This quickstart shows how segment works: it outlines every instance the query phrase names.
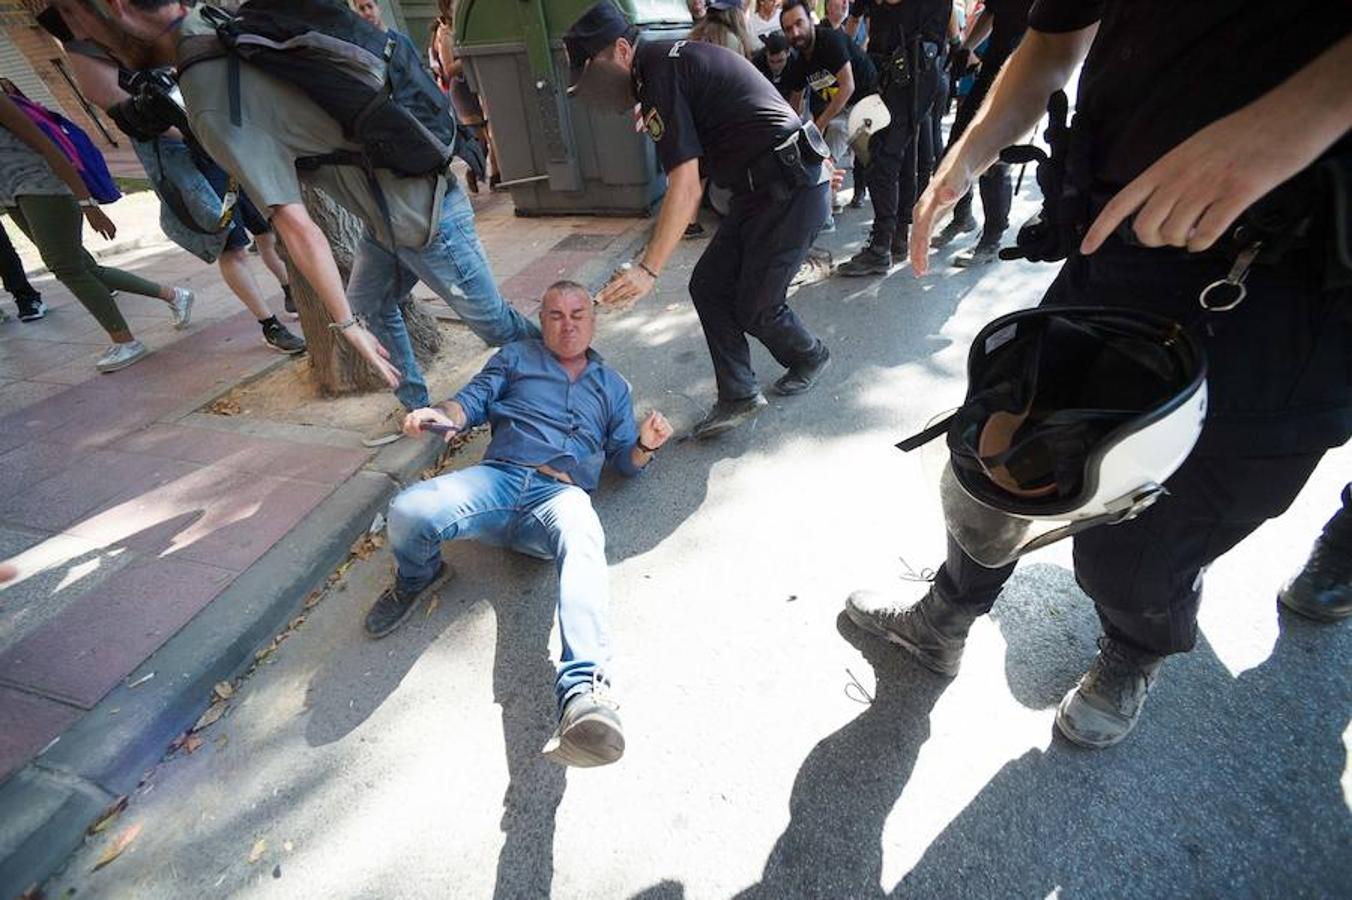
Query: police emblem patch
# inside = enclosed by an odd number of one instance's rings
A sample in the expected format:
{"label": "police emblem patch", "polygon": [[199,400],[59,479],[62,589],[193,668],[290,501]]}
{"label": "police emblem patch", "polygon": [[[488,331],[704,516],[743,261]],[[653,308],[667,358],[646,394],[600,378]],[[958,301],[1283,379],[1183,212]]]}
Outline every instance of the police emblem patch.
{"label": "police emblem patch", "polygon": [[664,123],[658,111],[654,108],[646,113],[643,119],[645,129],[653,141],[660,141],[664,134],[665,128]]}

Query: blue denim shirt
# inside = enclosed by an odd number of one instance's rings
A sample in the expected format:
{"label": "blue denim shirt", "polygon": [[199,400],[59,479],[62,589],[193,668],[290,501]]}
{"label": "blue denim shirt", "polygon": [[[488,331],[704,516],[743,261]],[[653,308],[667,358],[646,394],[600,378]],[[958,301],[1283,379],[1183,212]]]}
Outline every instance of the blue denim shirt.
{"label": "blue denim shirt", "polygon": [[501,348],[482,369],[453,399],[464,409],[470,427],[490,422],[493,436],[483,458],[533,467],[545,465],[568,475],[579,488],[594,491],[606,460],[627,476],[639,472],[630,455],[638,436],[628,385],[618,373],[605,365],[597,352],[588,349],[588,363],[576,382],[571,381],[566,371],[540,339],[516,341]]}

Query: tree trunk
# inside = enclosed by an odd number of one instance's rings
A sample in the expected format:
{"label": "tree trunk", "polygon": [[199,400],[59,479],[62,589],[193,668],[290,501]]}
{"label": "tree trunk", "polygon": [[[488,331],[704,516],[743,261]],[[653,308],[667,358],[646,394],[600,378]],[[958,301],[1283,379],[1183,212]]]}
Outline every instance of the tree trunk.
{"label": "tree trunk", "polygon": [[[331,319],[315,292],[294,265],[279,241],[279,248],[287,262],[293,296],[306,342],[311,368],[322,392],[329,396],[388,389],[384,382],[353,350],[341,334],[327,327]],[[344,284],[348,282],[363,227],[359,220],[337,204],[321,190],[303,184],[303,196],[309,214],[327,237]],[[409,297],[401,308],[414,352],[420,364],[425,365],[436,356],[441,346],[441,336],[435,318],[418,309]]]}

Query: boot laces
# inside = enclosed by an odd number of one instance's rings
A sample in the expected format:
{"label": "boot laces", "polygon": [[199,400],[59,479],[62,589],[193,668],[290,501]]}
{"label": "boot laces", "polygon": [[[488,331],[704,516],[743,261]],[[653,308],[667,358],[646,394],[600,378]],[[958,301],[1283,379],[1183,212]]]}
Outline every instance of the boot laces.
{"label": "boot laces", "polygon": [[1098,639],[1099,654],[1086,674],[1082,687],[1084,693],[1101,695],[1119,709],[1135,705],[1139,698],[1148,692],[1154,674],[1127,648],[1119,642],[1105,636]]}
{"label": "boot laces", "polygon": [[612,710],[619,710],[619,704],[613,695],[609,681],[600,671],[593,673],[591,687],[592,700],[597,704]]}

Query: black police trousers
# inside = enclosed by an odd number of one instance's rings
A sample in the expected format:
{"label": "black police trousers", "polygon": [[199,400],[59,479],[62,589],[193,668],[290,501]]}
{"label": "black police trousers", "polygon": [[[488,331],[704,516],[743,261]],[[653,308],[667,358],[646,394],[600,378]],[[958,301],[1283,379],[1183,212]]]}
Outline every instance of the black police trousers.
{"label": "black police trousers", "polygon": [[816,362],[824,346],[785,303],[787,290],[830,211],[830,185],[824,183],[794,189],[782,200],[763,192],[736,196],[693,271],[689,288],[713,360],[719,400],[731,401],[752,397],[758,389],[746,335],[757,338],[785,368]]}
{"label": "black police trousers", "polygon": [[[1013,194],[1008,165],[996,162],[979,177],[978,186],[982,201],[984,221],[981,240],[995,243],[1008,227]],[[984,60],[968,94],[960,101],[945,151],[946,154],[962,135],[975,116],[1006,59]],[[960,221],[972,216],[973,195],[970,189],[957,203],[953,212],[954,221]]]}
{"label": "black police trousers", "polygon": [[17,300],[37,300],[40,296],[27,280],[22,261],[18,255],[2,225],[0,225],[0,282],[5,290]]}
{"label": "black police trousers", "polygon": [[[1321,284],[1322,264],[1306,256],[1275,266],[1253,268],[1248,299],[1233,312],[1203,315],[1195,299],[1202,288],[1226,272],[1230,263],[1218,254],[1189,258],[1175,251],[1126,248],[1113,240],[1093,257],[1070,259],[1044,298],[1043,305],[1132,306],[1165,315],[1193,327],[1207,352],[1209,411],[1202,437],[1193,453],[1165,484],[1169,493],[1136,518],[1120,524],[1095,527],[1074,537],[1073,558],[1077,582],[1094,601],[1105,635],[1157,656],[1187,651],[1194,646],[1203,570],[1266,521],[1286,511],[1327,449],[1352,437],[1352,289],[1324,290]],[[950,536],[947,560],[937,573],[934,589],[938,597],[977,614],[988,612],[1015,565],[986,569],[968,557]]]}
{"label": "black police trousers", "polygon": [[912,84],[904,89],[885,91],[882,95],[892,117],[890,125],[870,138],[870,160],[868,166],[868,187],[874,210],[872,244],[887,248],[899,224],[909,224],[918,193],[919,141],[923,129],[929,139],[930,117],[935,111],[942,89],[943,74],[939,65],[937,44],[920,43],[920,58],[914,68]]}

